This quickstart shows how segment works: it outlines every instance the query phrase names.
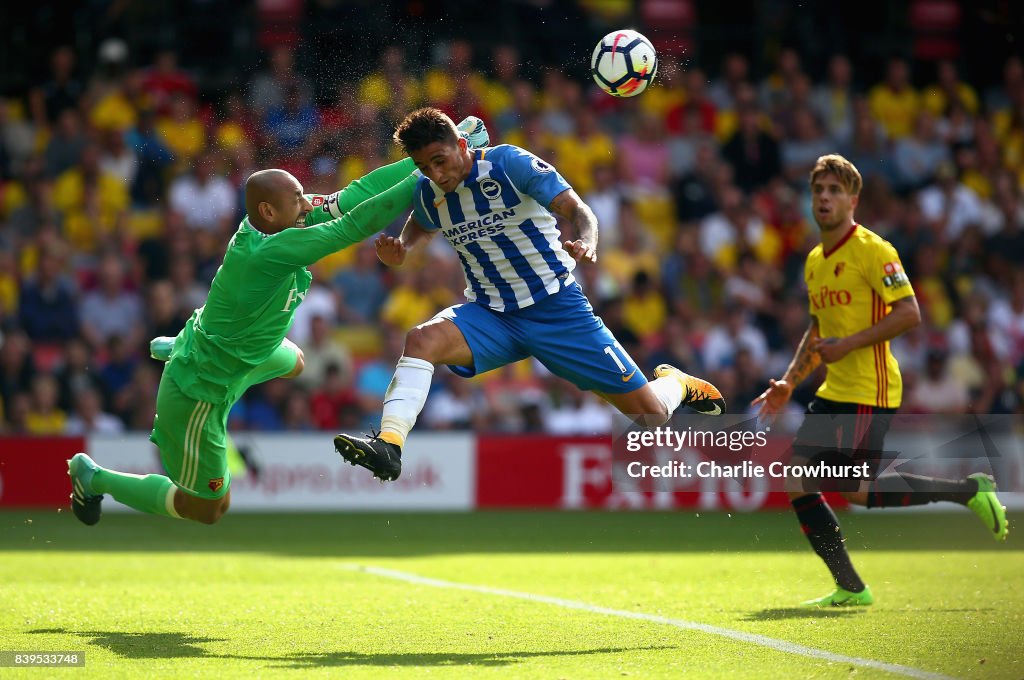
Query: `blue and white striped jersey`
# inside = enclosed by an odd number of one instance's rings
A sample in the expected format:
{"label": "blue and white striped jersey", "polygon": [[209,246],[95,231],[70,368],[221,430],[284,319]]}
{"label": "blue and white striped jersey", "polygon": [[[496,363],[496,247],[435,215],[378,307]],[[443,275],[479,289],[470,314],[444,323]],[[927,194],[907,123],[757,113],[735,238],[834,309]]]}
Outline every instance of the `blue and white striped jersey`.
{"label": "blue and white striped jersey", "polygon": [[555,218],[546,208],[556,196],[571,187],[552,166],[525,150],[510,144],[474,151],[474,161],[469,176],[454,192],[445,193],[425,176],[420,179],[413,197],[414,218],[427,230],[440,229],[456,251],[462,263],[467,283],[466,298],[503,313],[527,307],[560,290],[563,285],[573,282],[574,259],[561,247],[561,236]]}

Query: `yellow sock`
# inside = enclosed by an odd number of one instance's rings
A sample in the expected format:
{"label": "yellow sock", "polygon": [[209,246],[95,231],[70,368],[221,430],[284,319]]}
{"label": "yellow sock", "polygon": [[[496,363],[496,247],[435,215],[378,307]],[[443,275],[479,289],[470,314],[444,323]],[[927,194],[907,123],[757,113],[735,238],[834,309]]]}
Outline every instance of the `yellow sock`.
{"label": "yellow sock", "polygon": [[385,441],[401,448],[404,444],[404,438],[396,432],[388,431],[383,431],[378,436],[379,439]]}

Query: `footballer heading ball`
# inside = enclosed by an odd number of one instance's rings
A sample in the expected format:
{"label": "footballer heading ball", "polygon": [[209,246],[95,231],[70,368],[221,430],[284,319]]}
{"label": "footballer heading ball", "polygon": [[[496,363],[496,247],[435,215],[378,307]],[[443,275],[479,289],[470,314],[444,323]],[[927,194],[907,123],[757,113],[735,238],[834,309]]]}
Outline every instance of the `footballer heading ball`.
{"label": "footballer heading ball", "polygon": [[643,35],[631,29],[622,29],[608,34],[597,44],[592,55],[591,70],[594,80],[602,90],[615,97],[633,97],[644,91],[652,81],[657,71],[657,55],[652,43]]}

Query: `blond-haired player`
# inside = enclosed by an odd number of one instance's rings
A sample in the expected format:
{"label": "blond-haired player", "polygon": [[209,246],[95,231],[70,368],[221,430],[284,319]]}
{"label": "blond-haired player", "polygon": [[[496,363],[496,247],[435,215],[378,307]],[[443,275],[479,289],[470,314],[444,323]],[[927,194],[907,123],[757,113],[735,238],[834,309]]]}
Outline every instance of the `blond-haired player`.
{"label": "blond-haired player", "polygon": [[[863,181],[855,166],[840,155],[820,156],[810,175],[813,213],[821,233],[821,242],[808,255],[805,267],[811,322],[786,373],[753,401],[763,418],[772,418],[785,406],[794,388],[824,362],[827,366],[826,377],[809,406],[793,445],[794,463],[813,460],[870,465],[871,481],[855,483],[857,488],[840,488],[848,502],[869,507],[901,507],[944,501],[965,504],[980,517],[998,541],[1008,534],[1005,510],[996,497],[994,479],[980,472],[961,480],[939,479],[898,472],[875,477],[885,436],[902,399],[902,381],[897,361],[890,350],[889,341],[920,323],[920,313],[914,292],[894,246],[853,219]],[[839,524],[818,486],[793,484],[787,490],[806,537],[830,570],[838,588],[827,596],[803,603],[809,606],[870,605],[874,597],[851,564]]]}

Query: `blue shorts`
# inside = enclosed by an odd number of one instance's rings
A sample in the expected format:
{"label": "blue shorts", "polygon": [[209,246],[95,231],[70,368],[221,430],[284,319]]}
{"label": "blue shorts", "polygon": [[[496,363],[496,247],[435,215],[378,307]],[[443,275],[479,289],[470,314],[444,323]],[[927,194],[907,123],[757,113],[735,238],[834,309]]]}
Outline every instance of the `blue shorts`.
{"label": "blue shorts", "polygon": [[573,283],[533,305],[512,312],[498,312],[475,302],[456,305],[438,313],[435,318],[449,319],[459,328],[472,352],[474,367],[449,366],[453,372],[464,377],[470,377],[533,356],[554,374],[571,382],[581,389],[607,393],[627,393],[643,387],[648,381],[634,361],[619,344],[600,318],[596,317],[592,307],[577,283]]}

